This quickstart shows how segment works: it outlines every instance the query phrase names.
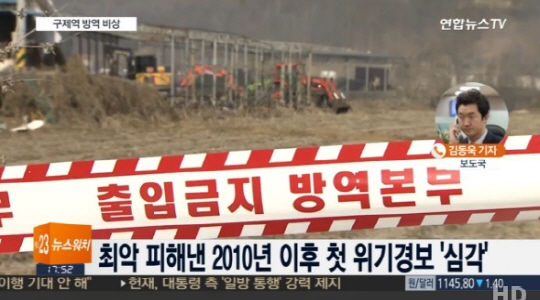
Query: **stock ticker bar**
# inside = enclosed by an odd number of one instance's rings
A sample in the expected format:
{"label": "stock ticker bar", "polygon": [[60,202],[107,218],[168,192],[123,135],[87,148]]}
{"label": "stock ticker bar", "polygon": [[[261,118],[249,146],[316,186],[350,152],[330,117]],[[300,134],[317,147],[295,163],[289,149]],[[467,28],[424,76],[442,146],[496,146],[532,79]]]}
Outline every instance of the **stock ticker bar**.
{"label": "stock ticker bar", "polygon": [[406,276],[406,283],[405,290],[408,291],[492,291],[495,289],[501,290],[506,287],[518,286],[527,291],[540,291],[540,276],[476,276],[457,275],[455,276]]}
{"label": "stock ticker bar", "polygon": [[491,291],[495,289],[501,290],[505,287],[518,286],[527,291],[540,291],[540,276],[169,276],[0,276],[0,291],[146,291],[281,291],[363,291],[367,292],[376,291]]}
{"label": "stock ticker bar", "polygon": [[131,291],[137,290],[144,291],[238,291],[367,291],[405,291],[406,276],[275,276],[0,276],[0,291]]}

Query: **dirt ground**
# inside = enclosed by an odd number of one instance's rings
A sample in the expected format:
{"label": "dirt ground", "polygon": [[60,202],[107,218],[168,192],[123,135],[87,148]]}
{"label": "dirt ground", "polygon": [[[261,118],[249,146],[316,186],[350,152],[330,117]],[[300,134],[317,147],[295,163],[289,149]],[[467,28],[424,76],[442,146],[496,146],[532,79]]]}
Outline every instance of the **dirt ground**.
{"label": "dirt ground", "polygon": [[[377,101],[353,101],[353,111],[346,115],[335,115],[329,112],[314,109],[296,113],[281,108],[274,112],[260,112],[255,116],[237,115],[230,113],[220,113],[218,118],[213,113],[185,116],[174,122],[170,121],[156,125],[151,124],[133,127],[123,122],[109,119],[106,126],[86,126],[82,123],[50,125],[30,133],[18,134],[0,131],[0,154],[4,155],[8,165],[44,162],[153,156],[214,151],[325,145],[345,143],[416,139],[431,139],[435,137],[434,113],[432,109],[421,109],[399,100],[381,100]],[[417,238],[536,238],[540,236],[540,222],[523,222],[517,223],[484,224],[461,226],[441,226],[375,230],[324,234],[287,236],[286,238],[334,238],[351,239],[374,238],[412,239]],[[526,112],[512,112],[509,131],[510,135],[535,134],[540,127],[540,109]],[[0,274],[34,274],[35,267],[30,253],[9,255],[0,255]],[[5,119],[11,126],[18,125],[19,120]]]}

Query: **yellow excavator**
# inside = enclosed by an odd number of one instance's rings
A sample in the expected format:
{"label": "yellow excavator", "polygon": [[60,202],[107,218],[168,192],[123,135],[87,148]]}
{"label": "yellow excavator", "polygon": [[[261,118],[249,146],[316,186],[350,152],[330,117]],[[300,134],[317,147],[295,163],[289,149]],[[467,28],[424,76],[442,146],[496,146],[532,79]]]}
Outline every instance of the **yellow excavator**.
{"label": "yellow excavator", "polygon": [[152,55],[143,55],[133,56],[131,49],[106,45],[105,50],[106,56],[109,60],[109,75],[135,80],[140,83],[150,85],[156,88],[158,91],[169,94],[172,77],[169,67],[163,66],[158,66],[156,56]]}
{"label": "yellow excavator", "polygon": [[141,83],[150,85],[155,87],[158,91],[169,94],[172,77],[171,73],[169,68],[165,66],[158,66],[156,57],[152,55],[146,55],[142,56],[136,56],[133,58],[133,62],[135,74],[135,80]]}

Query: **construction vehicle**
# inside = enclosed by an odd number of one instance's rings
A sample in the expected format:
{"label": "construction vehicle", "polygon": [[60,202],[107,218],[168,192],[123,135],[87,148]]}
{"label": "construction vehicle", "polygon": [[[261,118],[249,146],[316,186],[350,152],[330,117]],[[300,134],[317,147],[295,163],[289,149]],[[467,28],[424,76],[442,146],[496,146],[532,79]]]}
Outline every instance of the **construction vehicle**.
{"label": "construction vehicle", "polygon": [[136,80],[136,75],[135,68],[133,62],[133,57],[132,50],[128,48],[124,48],[108,45],[104,45],[105,69],[100,71],[100,73],[104,73],[111,76],[119,77],[127,79]]}
{"label": "construction vehicle", "polygon": [[169,95],[170,93],[170,87],[172,79],[172,75],[169,68],[164,66],[158,66],[156,56],[152,55],[142,55],[134,56],[131,49],[108,45],[104,45],[104,52],[107,63],[106,71],[109,75],[137,81],[137,82],[155,87],[160,92]]}
{"label": "construction vehicle", "polygon": [[[339,91],[333,79],[324,77],[311,77],[309,87],[310,87],[311,101],[321,108],[332,108],[337,114],[346,113],[352,108],[346,100],[345,95]],[[297,82],[299,82],[299,67],[297,63],[290,64],[278,64],[275,66],[274,79],[274,91],[273,96],[275,100],[285,99],[286,102],[290,102],[289,95],[297,98]],[[307,93],[308,77],[303,74],[300,79],[302,93]],[[283,90],[284,95],[281,94]]]}
{"label": "construction vehicle", "polygon": [[214,86],[214,76],[215,78],[215,86],[216,100],[222,98],[230,92],[232,92],[233,99],[237,97],[241,97],[243,95],[244,89],[238,86],[229,72],[223,67],[212,65],[195,65],[180,81],[181,94],[189,94],[190,98],[192,96],[199,97],[202,95],[205,99],[209,99],[213,98]]}
{"label": "construction vehicle", "polygon": [[134,56],[132,61],[132,65],[135,73],[135,79],[137,82],[149,85],[155,87],[158,91],[167,95],[170,95],[171,87],[172,75],[170,71],[170,67],[157,65],[157,58],[153,55],[141,55],[139,56]]}

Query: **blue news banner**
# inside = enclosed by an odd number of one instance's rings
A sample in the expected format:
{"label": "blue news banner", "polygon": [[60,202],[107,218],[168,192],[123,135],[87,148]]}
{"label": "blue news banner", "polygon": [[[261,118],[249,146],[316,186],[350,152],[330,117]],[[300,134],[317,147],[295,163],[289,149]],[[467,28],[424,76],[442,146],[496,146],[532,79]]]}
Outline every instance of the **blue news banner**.
{"label": "blue news banner", "polygon": [[[540,275],[535,274],[539,268],[540,261],[535,254],[540,247],[540,241],[480,240],[452,240],[448,241],[424,240],[264,240],[149,241],[117,240],[113,241],[93,240],[92,263],[76,265],[52,265],[36,264],[36,276],[0,276],[0,290],[9,291],[47,290],[52,291],[131,291],[135,290],[160,291],[198,290],[205,291],[378,291],[490,291],[507,289],[516,286],[527,291],[540,291]],[[525,274],[518,277],[512,274]]]}

